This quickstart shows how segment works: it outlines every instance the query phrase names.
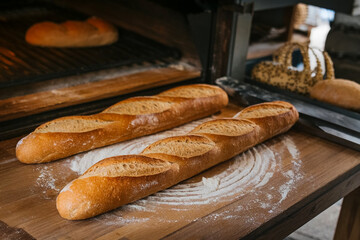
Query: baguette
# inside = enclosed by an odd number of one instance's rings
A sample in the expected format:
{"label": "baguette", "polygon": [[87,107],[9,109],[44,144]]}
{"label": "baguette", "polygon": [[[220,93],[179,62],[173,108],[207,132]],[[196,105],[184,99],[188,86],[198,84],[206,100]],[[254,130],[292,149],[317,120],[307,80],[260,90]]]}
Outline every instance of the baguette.
{"label": "baguette", "polygon": [[57,197],[56,204],[59,214],[64,218],[72,220],[86,219],[111,210],[167,188],[195,175],[219,163],[229,159],[257,144],[276,135],[287,131],[297,120],[299,115],[294,106],[284,102],[273,102],[251,106],[243,110],[232,118],[215,119],[201,124],[186,135],[166,138],[150,145],[138,155],[132,155],[118,156],[105,159],[92,166],[82,175],[68,184]]}
{"label": "baguette", "polygon": [[97,17],[92,17],[84,21],[67,21],[59,24],[47,21],[34,24],[26,32],[25,39],[29,44],[46,47],[88,47],[101,46],[111,44],[118,40],[118,31],[113,25]]}
{"label": "baguette", "polygon": [[181,86],[163,92],[155,96],[141,97],[135,97],[124,100],[106,109],[102,112],[91,116],[71,116],[59,118],[41,125],[33,132],[19,141],[16,147],[16,155],[19,160],[24,163],[41,163],[48,162],[63,158],[81,152],[150,134],[174,127],[212,114],[218,111],[228,104],[228,99],[227,94],[220,88],[215,86],[203,84],[195,84],[193,85]]}
{"label": "baguette", "polygon": [[360,111],[360,84],[353,81],[342,79],[336,79],[334,80],[327,80],[321,81],[314,85],[310,90],[310,95],[311,97],[320,101],[332,104],[336,106],[353,110]]}

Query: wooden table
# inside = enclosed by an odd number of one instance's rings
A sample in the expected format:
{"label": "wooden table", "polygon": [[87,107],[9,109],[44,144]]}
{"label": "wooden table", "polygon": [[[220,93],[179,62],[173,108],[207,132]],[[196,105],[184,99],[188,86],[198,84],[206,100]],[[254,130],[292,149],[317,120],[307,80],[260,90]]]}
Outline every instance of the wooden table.
{"label": "wooden table", "polygon": [[[304,133],[296,126],[287,133],[267,141],[238,156],[169,189],[162,192],[94,218],[78,221],[70,221],[63,219],[58,215],[55,205],[55,200],[58,193],[70,180],[78,176],[80,166],[85,160],[92,161],[103,153],[103,149],[47,164],[25,165],[16,160],[14,149],[19,138],[7,140],[0,143],[0,237],[6,237],[46,239],[186,239],[279,239],[283,238],[328,207],[360,186],[360,153]],[[156,139],[153,137],[146,137],[110,147],[112,152],[136,153],[148,143]],[[195,124],[190,124],[159,136],[178,134],[192,128]],[[241,108],[231,105],[222,111],[221,116],[230,116]]]}

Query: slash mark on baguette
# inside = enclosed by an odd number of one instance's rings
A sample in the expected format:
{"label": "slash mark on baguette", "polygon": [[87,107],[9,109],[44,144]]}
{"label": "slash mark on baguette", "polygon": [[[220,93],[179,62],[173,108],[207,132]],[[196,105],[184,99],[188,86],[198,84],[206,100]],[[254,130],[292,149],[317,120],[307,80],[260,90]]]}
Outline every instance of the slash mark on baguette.
{"label": "slash mark on baguette", "polygon": [[239,118],[243,119],[250,118],[260,118],[279,115],[285,113],[289,111],[289,108],[286,107],[282,105],[268,105],[264,104],[260,106],[260,109],[258,105],[250,106],[234,116],[234,118]]}
{"label": "slash mark on baguette", "polygon": [[93,176],[106,177],[137,177],[153,175],[159,174],[168,170],[173,167],[173,164],[169,162],[157,159],[149,158],[144,156],[130,155],[123,157],[114,157],[105,159],[88,169],[80,178],[93,177]]}
{"label": "slash mark on baguette", "polygon": [[175,104],[174,102],[166,101],[159,99],[147,97],[147,98],[142,99],[136,98],[135,97],[136,101],[124,101],[120,103],[106,109],[103,113],[110,113],[121,114],[134,115],[151,114],[163,112],[169,109]]}
{"label": "slash mark on baguette", "polygon": [[184,87],[180,87],[175,90],[171,89],[163,92],[157,95],[157,96],[166,97],[176,97],[189,98],[208,97],[213,96],[219,94],[219,91],[215,88],[211,88],[210,89],[208,85],[200,85],[199,83],[198,88],[194,89],[192,89]]}
{"label": "slash mark on baguette", "polygon": [[189,135],[183,136],[170,137],[156,142],[152,144],[143,150],[142,154],[158,153],[162,153],[166,154],[185,158],[189,158],[202,155],[210,151],[216,146],[214,142],[207,138],[202,136]]}
{"label": "slash mark on baguette", "polygon": [[52,121],[38,127],[34,132],[37,133],[58,132],[87,132],[101,128],[105,127],[113,122],[111,121],[105,121],[98,119],[85,119],[85,117],[81,117],[79,116],[77,120],[76,117],[68,118],[68,117],[57,119],[59,120]]}
{"label": "slash mark on baguette", "polygon": [[256,126],[256,124],[252,122],[247,120],[227,119],[216,119],[202,124],[190,132],[194,134],[196,133],[199,134],[213,134],[217,135],[234,136],[238,136],[246,134],[253,131]]}

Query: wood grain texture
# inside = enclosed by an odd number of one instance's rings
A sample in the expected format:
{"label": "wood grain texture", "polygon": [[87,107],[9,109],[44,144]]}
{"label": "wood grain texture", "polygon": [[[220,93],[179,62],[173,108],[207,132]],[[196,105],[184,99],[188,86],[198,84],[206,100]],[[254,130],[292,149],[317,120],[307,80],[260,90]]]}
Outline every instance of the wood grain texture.
{"label": "wood grain texture", "polygon": [[[241,191],[229,195],[213,196],[204,193],[206,197],[201,204],[185,202],[190,195],[185,197],[184,203],[175,201],[165,201],[166,195],[156,195],[134,204],[125,206],[105,214],[84,221],[68,221],[61,218],[55,209],[55,199],[59,191],[71,180],[79,175],[70,169],[71,161],[67,159],[47,164],[31,165],[21,164],[15,157],[15,146],[19,138],[0,142],[0,214],[0,220],[11,227],[21,228],[32,236],[38,239],[58,238],[67,239],[122,239],[156,239],[160,238],[171,239],[185,238],[198,239],[234,239],[266,236],[279,237],[284,236],[359,186],[360,164],[360,153],[293,129],[287,133],[267,141],[242,154],[238,160],[233,159],[208,170],[178,185],[201,183],[203,177],[210,179],[219,174],[225,174],[226,178],[230,178],[228,171],[242,162],[253,158],[260,159],[259,173],[248,174],[237,186]],[[230,116],[239,110],[237,106],[232,105],[217,116]],[[238,167],[236,176],[249,168]],[[256,178],[261,174],[272,173],[267,177]],[[271,161],[273,166],[264,168]],[[227,193],[224,188],[217,191]]]}
{"label": "wood grain texture", "polygon": [[129,75],[121,76],[116,78],[100,81],[64,88],[36,93],[27,95],[0,100],[0,122],[40,113],[53,109],[60,108],[83,103],[138,91],[173,83],[188,79],[195,78],[200,76],[200,72],[196,70],[179,69],[168,67],[167,68],[153,69],[143,72],[136,73]]}
{"label": "wood grain texture", "polygon": [[20,228],[16,228],[10,227],[4,223],[0,221],[0,239],[8,239],[27,240],[32,240],[36,239],[34,238],[22,229]]}
{"label": "wood grain texture", "polygon": [[[335,233],[334,240],[339,240],[344,239],[353,240],[360,239],[360,187],[359,187],[346,196],[343,201],[341,210],[336,229]],[[356,182],[360,182],[359,178]]]}

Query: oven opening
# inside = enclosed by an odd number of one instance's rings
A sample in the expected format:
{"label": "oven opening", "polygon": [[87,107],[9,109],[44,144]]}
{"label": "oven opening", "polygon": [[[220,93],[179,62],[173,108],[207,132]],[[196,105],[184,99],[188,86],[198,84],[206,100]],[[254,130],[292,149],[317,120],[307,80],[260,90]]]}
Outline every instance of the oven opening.
{"label": "oven opening", "polygon": [[[0,110],[1,134],[5,138],[28,132],[40,124],[51,119],[67,115],[95,113],[120,100],[135,95],[149,95],[180,84],[198,82],[204,82],[203,69],[188,17],[188,12],[179,2],[169,3],[162,1],[106,1],[100,4],[96,1],[85,4],[79,1],[9,1],[1,3],[0,18]],[[26,41],[26,33],[31,26],[45,22],[60,24],[70,21],[82,22],[91,17],[101,18],[116,28],[118,39],[113,43],[101,46],[72,47],[44,46],[35,45]],[[206,7],[193,3],[191,12],[203,12]]]}

